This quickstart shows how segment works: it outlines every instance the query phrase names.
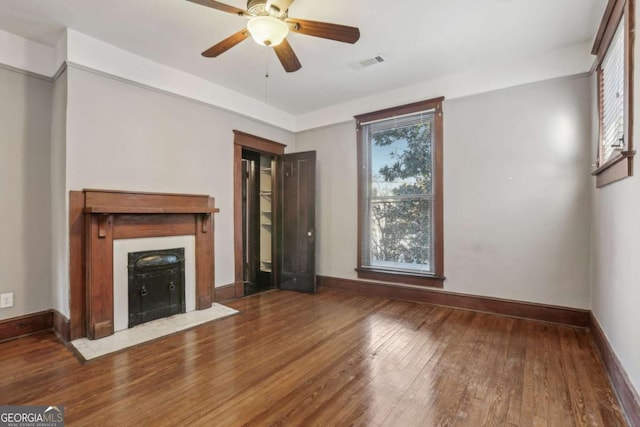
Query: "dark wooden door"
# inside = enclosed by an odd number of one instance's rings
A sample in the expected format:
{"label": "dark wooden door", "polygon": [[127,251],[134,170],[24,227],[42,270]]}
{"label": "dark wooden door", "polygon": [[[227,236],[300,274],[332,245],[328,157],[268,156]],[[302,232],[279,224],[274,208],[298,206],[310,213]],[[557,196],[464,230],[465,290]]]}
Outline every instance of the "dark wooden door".
{"label": "dark wooden door", "polygon": [[316,151],[311,151],[284,155],[282,171],[283,187],[283,195],[281,265],[280,289],[314,293],[316,289],[315,264],[315,187]]}

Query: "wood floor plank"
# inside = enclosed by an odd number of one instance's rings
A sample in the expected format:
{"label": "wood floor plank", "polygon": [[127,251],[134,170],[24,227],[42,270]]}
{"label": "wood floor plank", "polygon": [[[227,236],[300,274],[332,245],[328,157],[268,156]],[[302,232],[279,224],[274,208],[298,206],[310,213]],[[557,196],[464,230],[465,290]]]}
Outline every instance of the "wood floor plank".
{"label": "wood floor plank", "polygon": [[[560,344],[560,339],[559,327],[554,327],[548,326],[541,337],[547,364],[547,383],[548,385],[547,390],[549,398],[549,413],[548,418],[551,420],[566,420],[565,424],[570,425],[572,422],[571,397],[563,377],[562,348]],[[553,381],[560,378],[564,381]]]}
{"label": "wood floor plank", "polygon": [[525,370],[523,382],[523,394],[520,411],[521,411],[520,420],[521,425],[528,426],[548,425],[549,399],[547,391],[548,385],[548,381],[546,369],[546,357],[542,340],[544,339],[544,329],[549,325],[529,322],[527,345],[527,352],[525,356]]}
{"label": "wood floor plank", "polygon": [[[390,315],[388,305],[378,312],[370,324],[371,330],[369,346],[365,351],[365,355],[358,359],[358,363],[352,366],[350,378],[334,388],[332,395],[326,402],[304,418],[299,420],[300,424],[334,425],[338,424],[353,425],[379,425],[388,415],[403,392],[407,389],[414,377],[418,374],[418,370],[405,367],[397,363],[396,355],[403,353],[418,333],[417,329],[426,322],[424,317],[429,312],[419,305],[411,304],[407,306],[399,305],[397,313]],[[401,314],[406,321],[401,322],[397,321],[397,316]],[[331,410],[342,402],[341,411]],[[393,352],[388,350],[395,347],[399,350]]]}
{"label": "wood floor plank", "polygon": [[441,307],[358,295],[325,288],[315,295],[273,291],[228,303],[242,313],[82,364],[49,332],[0,343],[0,405],[64,404],[66,426],[208,425],[225,426],[311,425],[486,426],[583,426],[625,426],[625,422],[587,330]]}
{"label": "wood floor plank", "polygon": [[497,372],[494,392],[489,394],[486,417],[482,425],[518,425],[520,421],[520,413],[519,408],[521,408],[524,373],[524,363],[526,352],[526,337],[525,330],[527,326],[526,322],[508,319],[507,327],[505,332],[508,336],[508,343],[504,355],[497,355],[493,372]]}
{"label": "wood floor plank", "polygon": [[403,426],[419,421],[425,425],[436,425],[437,420],[452,405],[457,403],[449,394],[454,392],[460,381],[464,380],[461,375],[467,365],[457,363],[464,355],[464,351],[473,345],[476,332],[473,323],[476,318],[476,313],[448,309],[452,311],[445,321],[439,324],[440,338],[432,349],[432,353],[420,372],[386,420],[384,424]]}
{"label": "wood floor plank", "polygon": [[[463,421],[471,425],[503,425],[504,421],[500,419],[498,413],[489,419],[488,413],[492,408],[492,404],[487,404],[487,396],[493,397],[491,403],[499,402],[504,399],[503,390],[498,386],[501,376],[509,340],[510,331],[513,319],[495,316],[486,323],[487,332],[477,344],[475,350],[478,354],[478,361],[472,369],[470,379],[459,406],[464,409],[466,417]],[[492,375],[487,375],[486,372],[492,372]]]}

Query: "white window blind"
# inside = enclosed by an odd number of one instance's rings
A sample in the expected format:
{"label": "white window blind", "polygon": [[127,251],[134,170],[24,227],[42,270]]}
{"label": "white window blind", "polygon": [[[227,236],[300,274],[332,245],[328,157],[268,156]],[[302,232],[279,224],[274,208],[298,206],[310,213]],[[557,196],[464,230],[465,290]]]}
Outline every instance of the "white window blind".
{"label": "white window blind", "polygon": [[602,137],[599,164],[602,165],[621,151],[625,149],[624,132],[624,54],[624,19],[619,25],[601,65],[600,93],[602,106]]}
{"label": "white window blind", "polygon": [[366,126],[366,128],[370,134],[417,125],[428,123],[433,124],[435,109],[431,109],[418,113],[414,113],[397,116],[390,118],[361,123],[362,126]]}

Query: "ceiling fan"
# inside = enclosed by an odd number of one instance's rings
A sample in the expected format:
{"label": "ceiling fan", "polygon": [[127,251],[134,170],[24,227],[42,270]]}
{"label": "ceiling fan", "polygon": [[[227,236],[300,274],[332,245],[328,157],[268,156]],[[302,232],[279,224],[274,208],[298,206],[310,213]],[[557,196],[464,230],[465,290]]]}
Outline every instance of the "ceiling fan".
{"label": "ceiling fan", "polygon": [[359,40],[360,33],[358,28],[336,24],[290,18],[288,12],[289,7],[294,0],[247,0],[247,10],[245,10],[213,0],[186,0],[188,1],[249,19],[245,28],[216,44],[201,54],[206,57],[216,57],[243,41],[251,35],[258,44],[273,48],[284,69],[288,72],[295,72],[301,68],[301,64],[286,38],[290,31],[310,36],[318,37],[352,44]]}

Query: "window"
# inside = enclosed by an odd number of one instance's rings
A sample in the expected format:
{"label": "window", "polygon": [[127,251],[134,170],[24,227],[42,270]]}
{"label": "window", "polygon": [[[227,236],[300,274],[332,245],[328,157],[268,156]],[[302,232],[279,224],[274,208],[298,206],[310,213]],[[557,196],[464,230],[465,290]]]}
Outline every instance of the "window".
{"label": "window", "polygon": [[629,9],[633,10],[631,0],[610,0],[605,11],[593,48],[592,53],[598,57],[597,80],[599,123],[599,139],[596,164],[597,168],[593,173],[596,177],[596,185],[600,187],[632,175],[633,147],[632,132],[632,78],[633,62],[632,47],[633,20],[629,19]]}
{"label": "window", "polygon": [[442,97],[386,110],[356,116],[358,141],[359,193],[358,265],[356,269],[360,278],[427,286],[442,287],[443,278],[442,173]]}

